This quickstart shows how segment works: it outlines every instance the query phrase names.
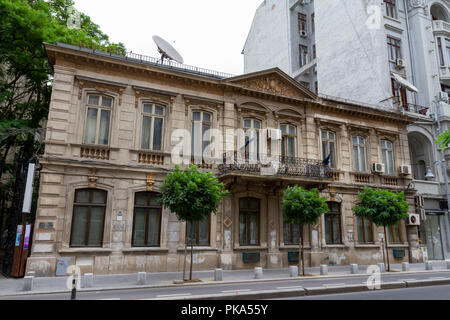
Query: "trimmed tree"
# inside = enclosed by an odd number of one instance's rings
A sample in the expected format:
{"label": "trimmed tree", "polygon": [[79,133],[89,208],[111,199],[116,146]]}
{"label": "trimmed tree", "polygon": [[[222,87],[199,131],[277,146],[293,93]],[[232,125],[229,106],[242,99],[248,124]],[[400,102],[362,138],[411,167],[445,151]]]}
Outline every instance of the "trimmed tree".
{"label": "trimmed tree", "polygon": [[387,244],[387,234],[386,227],[397,225],[400,221],[408,218],[408,213],[409,205],[405,198],[405,194],[402,192],[398,193],[394,193],[387,190],[375,190],[366,186],[363,193],[359,193],[358,196],[360,200],[360,204],[354,207],[353,210],[356,216],[364,218],[374,223],[378,226],[383,226],[384,230],[384,242],[387,259],[388,271],[390,271],[390,267],[389,254]]}
{"label": "trimmed tree", "polygon": [[[201,221],[213,213],[217,214],[219,202],[228,193],[224,188],[224,184],[219,182],[216,176],[210,172],[199,171],[195,165],[182,171],[177,164],[174,170],[166,176],[161,188],[162,195],[161,202],[164,207],[176,214],[177,218],[181,221],[193,224],[195,222]],[[193,250],[193,234],[194,228],[191,227],[191,249],[190,280],[192,280]],[[183,273],[183,281],[184,279],[184,271]]]}
{"label": "trimmed tree", "polygon": [[302,275],[305,276],[304,257],[304,251],[303,249],[304,245],[303,226],[315,224],[317,223],[321,215],[329,211],[329,208],[325,198],[319,196],[319,189],[306,190],[296,186],[292,187],[288,187],[284,193],[282,203],[282,209],[284,218],[284,222],[299,226],[300,237],[299,242],[299,266],[298,275],[300,275],[300,268],[302,271]]}

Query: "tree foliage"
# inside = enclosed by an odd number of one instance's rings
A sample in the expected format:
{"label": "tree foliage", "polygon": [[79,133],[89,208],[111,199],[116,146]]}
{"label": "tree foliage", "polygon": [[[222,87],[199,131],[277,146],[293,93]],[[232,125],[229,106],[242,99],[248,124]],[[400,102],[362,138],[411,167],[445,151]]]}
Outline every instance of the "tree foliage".
{"label": "tree foliage", "polygon": [[364,192],[358,194],[360,204],[354,207],[353,210],[356,216],[364,217],[378,226],[382,226],[384,227],[398,224],[402,220],[408,218],[408,211],[409,205],[405,198],[404,192],[394,193],[387,190],[376,190],[365,186]]}
{"label": "tree foliage", "polygon": [[435,142],[435,144],[439,145],[441,150],[447,150],[450,146],[450,130],[447,130],[441,134],[437,139]]}
{"label": "tree foliage", "polygon": [[288,187],[284,193],[282,203],[282,209],[285,222],[297,225],[305,225],[316,224],[321,215],[329,211],[329,209],[325,198],[319,196],[319,189],[306,190],[296,186],[292,187]]}
{"label": "tree foliage", "polygon": [[178,164],[174,170],[166,176],[161,189],[162,194],[161,201],[164,207],[175,213],[180,221],[194,222],[202,220],[212,213],[216,214],[220,200],[228,193],[224,188],[224,184],[219,182],[212,172],[207,172],[199,171],[196,166],[192,166],[184,170],[180,170]]}

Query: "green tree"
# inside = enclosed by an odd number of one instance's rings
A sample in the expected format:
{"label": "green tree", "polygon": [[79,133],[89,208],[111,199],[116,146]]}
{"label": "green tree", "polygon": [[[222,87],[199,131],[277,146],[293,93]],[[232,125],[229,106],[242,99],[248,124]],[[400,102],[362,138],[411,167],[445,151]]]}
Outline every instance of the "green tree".
{"label": "green tree", "polygon": [[447,130],[442,133],[442,134],[438,136],[437,140],[434,143],[439,145],[441,150],[445,151],[446,150],[450,147],[450,130]]}
{"label": "green tree", "polygon": [[[216,176],[210,172],[199,171],[195,165],[182,171],[177,164],[174,170],[166,176],[161,188],[162,195],[161,200],[162,205],[174,213],[180,221],[191,223],[201,221],[213,213],[217,214],[219,202],[228,193],[224,188],[224,184],[219,182]],[[191,252],[190,275],[190,280],[192,280],[193,250],[193,232],[194,228],[191,228]]]}
{"label": "green tree", "polygon": [[297,186],[289,187],[284,192],[282,203],[282,209],[284,218],[284,222],[299,226],[300,233],[299,246],[299,276],[301,268],[303,276],[305,275],[304,258],[304,253],[303,246],[304,248],[303,226],[315,224],[317,223],[321,215],[329,211],[329,208],[325,198],[319,196],[319,189],[306,190]]}
{"label": "green tree", "polygon": [[387,257],[388,271],[390,271],[389,251],[387,245],[387,236],[386,227],[397,225],[400,221],[408,218],[408,213],[409,205],[405,198],[405,194],[402,192],[398,193],[394,193],[387,190],[376,190],[365,186],[363,193],[358,193],[360,204],[354,207],[353,210],[356,216],[364,218],[374,223],[378,226],[383,226],[384,230],[384,235],[386,255]]}

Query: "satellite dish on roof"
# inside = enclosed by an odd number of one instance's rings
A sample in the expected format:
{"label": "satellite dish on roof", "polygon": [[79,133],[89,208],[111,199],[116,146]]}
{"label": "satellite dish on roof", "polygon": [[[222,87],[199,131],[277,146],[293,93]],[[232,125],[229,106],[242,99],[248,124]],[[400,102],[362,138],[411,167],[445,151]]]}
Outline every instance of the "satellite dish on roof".
{"label": "satellite dish on roof", "polygon": [[165,58],[176,61],[177,62],[182,64],[185,62],[184,61],[181,55],[166,41],[160,37],[155,35],[152,37],[158,48],[158,50],[161,55],[161,62],[163,62]]}

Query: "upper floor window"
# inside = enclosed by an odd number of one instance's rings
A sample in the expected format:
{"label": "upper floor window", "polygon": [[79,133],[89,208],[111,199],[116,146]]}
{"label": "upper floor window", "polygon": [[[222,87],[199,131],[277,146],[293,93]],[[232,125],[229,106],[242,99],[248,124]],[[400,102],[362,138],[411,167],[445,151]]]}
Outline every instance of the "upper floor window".
{"label": "upper floor window", "polygon": [[254,119],[244,119],[245,144],[245,159],[249,159],[251,154],[253,158],[256,153],[256,158],[260,159],[259,158],[259,154],[260,148],[259,149],[260,141],[260,135],[259,131],[261,128],[261,121]]}
{"label": "upper floor window", "polygon": [[190,245],[201,246],[209,246],[210,242],[210,216],[203,218],[203,220],[191,223],[192,222],[187,222],[186,227],[186,244]]}
{"label": "upper floor window", "polygon": [[[443,66],[445,66],[445,64],[443,52],[442,43],[442,39],[441,37],[437,37],[438,52],[439,56],[440,65]],[[450,57],[450,53],[448,53],[448,56]],[[447,52],[448,52],[448,48],[447,47]],[[447,41],[446,42],[447,44]]]}
{"label": "upper floor window", "polygon": [[212,114],[207,112],[201,111],[194,111],[192,114],[192,154],[196,156],[209,155],[211,154],[210,146],[211,142],[211,136],[210,132],[212,125]]}
{"label": "upper floor window", "polygon": [[297,131],[296,127],[291,125],[284,124],[280,126],[282,134],[282,137],[281,154],[283,158],[286,157],[294,158],[296,155],[296,143]]}
{"label": "upper floor window", "polygon": [[324,160],[330,156],[330,158],[329,167],[335,169],[336,167],[336,156],[335,158],[336,150],[336,135],[334,132],[330,131],[322,131],[322,156]]}
{"label": "upper floor window", "polygon": [[141,148],[148,150],[161,151],[162,149],[163,123],[164,125],[164,107],[159,105],[145,103],[147,104],[143,104],[142,113],[142,127]]}
{"label": "upper floor window", "polygon": [[110,97],[99,95],[88,95],[87,110],[85,130],[85,134],[84,143],[89,144],[108,145],[109,141],[110,122],[113,99]]}
{"label": "upper floor window", "polygon": [[396,62],[397,60],[402,58],[401,53],[401,41],[393,38],[391,37],[387,37],[387,41],[388,51],[389,60],[392,61]]}
{"label": "upper floor window", "polygon": [[160,244],[160,229],[161,223],[162,207],[158,198],[158,194],[153,192],[139,192],[135,194],[134,214],[133,235],[133,246],[142,247],[158,247]]}
{"label": "upper floor window", "polygon": [[260,200],[255,198],[241,198],[239,201],[239,240],[241,246],[250,245],[259,245],[259,230]]}
{"label": "upper floor window", "polygon": [[390,141],[384,140],[382,140],[381,143],[382,159],[383,163],[385,166],[385,174],[390,175],[394,175],[394,164],[393,149],[393,145]]}
{"label": "upper floor window", "polygon": [[73,211],[71,237],[71,241],[70,245],[73,247],[101,247],[102,245],[104,222],[107,198],[107,192],[102,190],[94,189],[81,189],[75,191],[74,207]]}
{"label": "upper floor window", "polygon": [[335,202],[328,202],[329,209],[329,213],[324,215],[325,221],[325,236],[327,244],[342,244],[341,227],[341,217],[340,204]]}
{"label": "upper floor window", "polygon": [[406,88],[403,87],[398,84],[396,80],[392,78],[391,80],[392,90],[393,95],[395,99],[394,101],[397,103],[398,103],[406,109],[408,110],[407,108],[408,102]]}
{"label": "upper floor window", "polygon": [[299,32],[306,32],[307,30],[307,18],[305,14],[299,13],[298,14],[298,26]]}
{"label": "upper floor window", "polygon": [[316,59],[316,45],[315,44],[312,46],[313,50],[313,59]]}
{"label": "upper floor window", "polygon": [[450,40],[446,38],[445,41],[446,45],[446,49],[447,55],[448,63],[450,63]]}
{"label": "upper floor window", "polygon": [[367,171],[366,150],[366,139],[360,136],[352,136],[353,154],[353,158],[354,170],[357,172],[365,172]]}
{"label": "upper floor window", "polygon": [[386,16],[393,18],[397,18],[396,5],[396,0],[384,0],[386,11]]}
{"label": "upper floor window", "polygon": [[315,13],[312,13],[311,18],[311,25],[312,33],[316,32],[315,31]]}
{"label": "upper floor window", "polygon": [[299,53],[299,59],[300,67],[302,67],[308,63],[308,47],[306,46],[300,45],[299,48],[300,55]]}

